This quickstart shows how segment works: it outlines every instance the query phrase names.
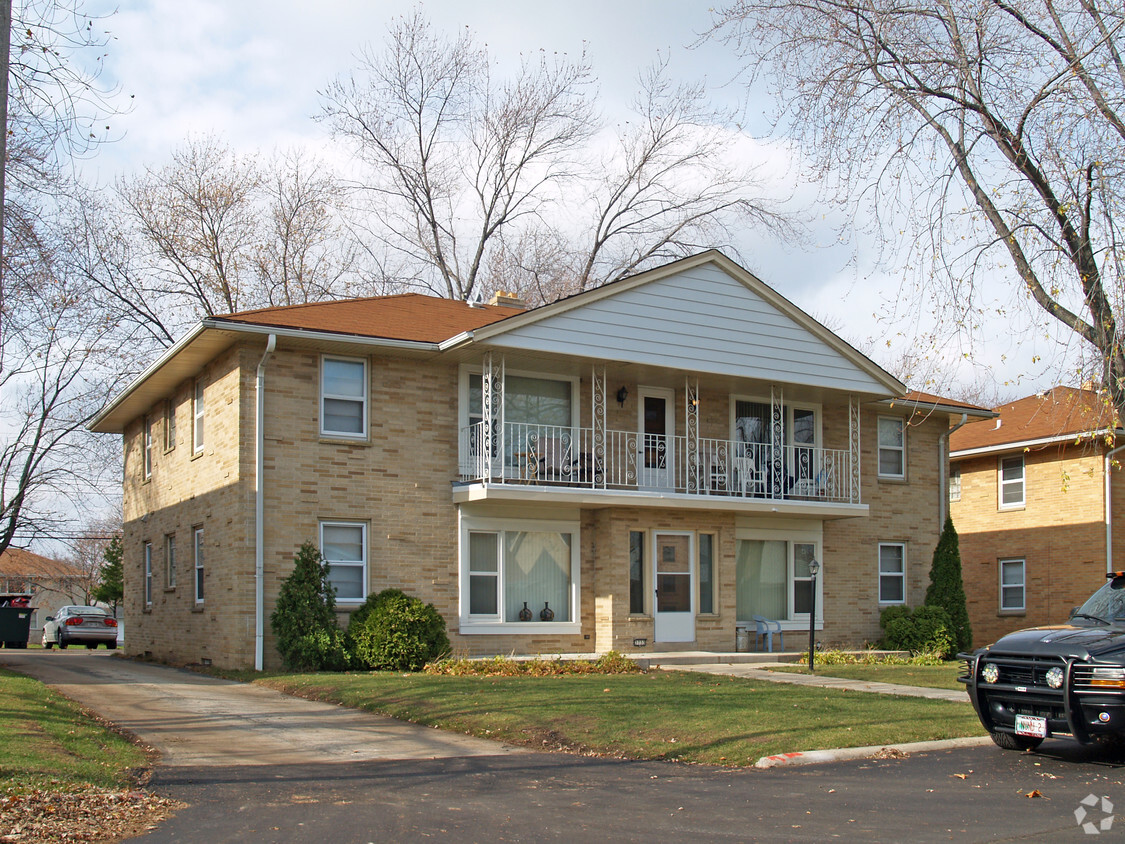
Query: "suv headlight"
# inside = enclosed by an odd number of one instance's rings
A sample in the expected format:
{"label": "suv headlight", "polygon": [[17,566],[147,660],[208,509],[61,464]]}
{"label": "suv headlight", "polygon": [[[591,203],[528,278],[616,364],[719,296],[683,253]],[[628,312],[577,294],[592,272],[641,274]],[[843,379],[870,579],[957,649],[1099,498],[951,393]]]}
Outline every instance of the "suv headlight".
{"label": "suv headlight", "polygon": [[1091,687],[1114,688],[1125,688],[1125,669],[1120,668],[1094,667],[1089,684]]}
{"label": "suv headlight", "polygon": [[1062,687],[1064,679],[1064,672],[1062,668],[1057,666],[1048,670],[1045,676],[1046,681],[1048,686],[1053,689],[1058,689]]}
{"label": "suv headlight", "polygon": [[986,683],[993,684],[997,682],[999,678],[999,670],[997,665],[993,663],[985,663],[981,670],[981,677]]}

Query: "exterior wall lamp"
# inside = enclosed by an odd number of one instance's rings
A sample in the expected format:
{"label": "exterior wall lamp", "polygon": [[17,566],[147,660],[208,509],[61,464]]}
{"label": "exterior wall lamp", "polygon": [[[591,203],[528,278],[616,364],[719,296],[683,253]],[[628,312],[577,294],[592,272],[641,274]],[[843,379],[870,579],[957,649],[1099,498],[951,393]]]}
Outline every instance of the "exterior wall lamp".
{"label": "exterior wall lamp", "polygon": [[616,400],[618,401],[619,405],[623,407],[626,400],[628,396],[628,392],[627,387],[623,386],[616,392]]}

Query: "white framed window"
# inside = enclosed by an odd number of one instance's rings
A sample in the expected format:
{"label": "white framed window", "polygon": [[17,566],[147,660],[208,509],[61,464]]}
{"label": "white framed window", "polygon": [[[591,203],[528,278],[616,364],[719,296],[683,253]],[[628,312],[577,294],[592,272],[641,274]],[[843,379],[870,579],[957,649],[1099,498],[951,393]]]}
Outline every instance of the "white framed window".
{"label": "white framed window", "polygon": [[697,538],[698,552],[698,610],[700,614],[712,614],[716,612],[715,606],[716,572],[716,538],[714,534],[708,533],[700,533]]}
{"label": "white framed window", "polygon": [[[813,595],[812,591],[813,581],[809,565],[814,558],[819,561],[820,537],[817,530],[752,529],[739,531],[736,535],[736,619],[741,622],[752,622],[755,615],[807,628]],[[823,576],[816,578],[817,625],[823,621]]]}
{"label": "white framed window", "polygon": [[328,567],[328,580],[336,591],[336,600],[341,603],[359,603],[365,599],[367,579],[366,565],[367,537],[367,524],[362,522],[322,521],[320,525],[320,551]]}
{"label": "white framed window", "polygon": [[152,602],[152,546],[151,542],[145,542],[143,547],[144,569],[144,600],[146,607],[151,606]]}
{"label": "white framed window", "polygon": [[152,474],[153,460],[153,425],[151,415],[145,415],[143,422],[143,472],[146,479],[151,478]]}
{"label": "white framed window", "polygon": [[341,358],[324,356],[321,362],[320,433],[325,436],[363,439],[367,434],[367,410],[368,392],[367,361],[363,359]]}
{"label": "white framed window", "polygon": [[1001,458],[999,462],[998,477],[999,509],[1023,507],[1025,503],[1025,467],[1023,455],[1016,455]]}
{"label": "white framed window", "polygon": [[193,531],[193,557],[194,579],[194,596],[196,604],[204,604],[204,527],[195,527]]}
{"label": "white framed window", "polygon": [[204,386],[203,378],[195,379],[193,388],[192,409],[192,433],[193,453],[201,453],[204,448],[204,423],[205,419]]}
{"label": "white framed window", "polygon": [[1000,590],[1000,604],[999,608],[1001,612],[1021,611],[1025,610],[1025,561],[1022,557],[1012,559],[1000,559],[999,564]]}
{"label": "white framed window", "polygon": [[948,496],[950,502],[956,502],[961,501],[962,474],[960,465],[956,464],[950,466],[948,488]]}
{"label": "white framed window", "polygon": [[580,631],[579,588],[579,563],[580,529],[578,523],[537,520],[477,518],[462,515],[460,550],[461,594],[460,633],[571,633]]}
{"label": "white framed window", "polygon": [[905,604],[905,543],[878,543],[878,569],[879,573],[878,588],[878,603],[883,604]]}
{"label": "white framed window", "polygon": [[165,559],[165,587],[169,589],[175,588],[176,584],[176,547],[174,534],[165,535],[164,543]]}
{"label": "white framed window", "polygon": [[170,399],[164,402],[164,450],[169,451],[175,449],[176,439],[176,428],[175,405],[174,401]]}
{"label": "white framed window", "polygon": [[905,420],[900,417],[887,417],[879,416],[877,420],[878,464],[878,476],[882,478],[900,479],[905,478]]}

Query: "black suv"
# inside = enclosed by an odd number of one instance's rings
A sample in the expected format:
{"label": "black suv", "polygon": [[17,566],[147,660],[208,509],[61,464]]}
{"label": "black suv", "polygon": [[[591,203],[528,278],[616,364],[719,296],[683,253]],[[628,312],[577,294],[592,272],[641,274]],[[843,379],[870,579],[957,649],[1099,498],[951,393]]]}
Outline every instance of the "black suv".
{"label": "black suv", "polygon": [[966,672],[958,679],[963,682],[982,723],[996,744],[1005,749],[1034,749],[1047,737],[1066,734],[1084,743],[1111,737],[1125,737],[1125,571],[1107,575],[1109,581],[1073,612],[1067,624],[1021,630],[1005,636],[992,645],[958,657],[966,662]]}

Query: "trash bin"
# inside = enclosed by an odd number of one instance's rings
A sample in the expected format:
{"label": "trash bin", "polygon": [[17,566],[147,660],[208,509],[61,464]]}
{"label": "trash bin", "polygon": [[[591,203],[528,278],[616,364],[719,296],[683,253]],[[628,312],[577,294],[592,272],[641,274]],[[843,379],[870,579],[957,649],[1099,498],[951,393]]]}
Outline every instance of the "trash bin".
{"label": "trash bin", "polygon": [[7,649],[26,648],[28,644],[31,618],[34,608],[29,606],[0,606],[0,640]]}
{"label": "trash bin", "polygon": [[750,631],[748,625],[736,625],[736,652],[749,652],[750,648]]}

